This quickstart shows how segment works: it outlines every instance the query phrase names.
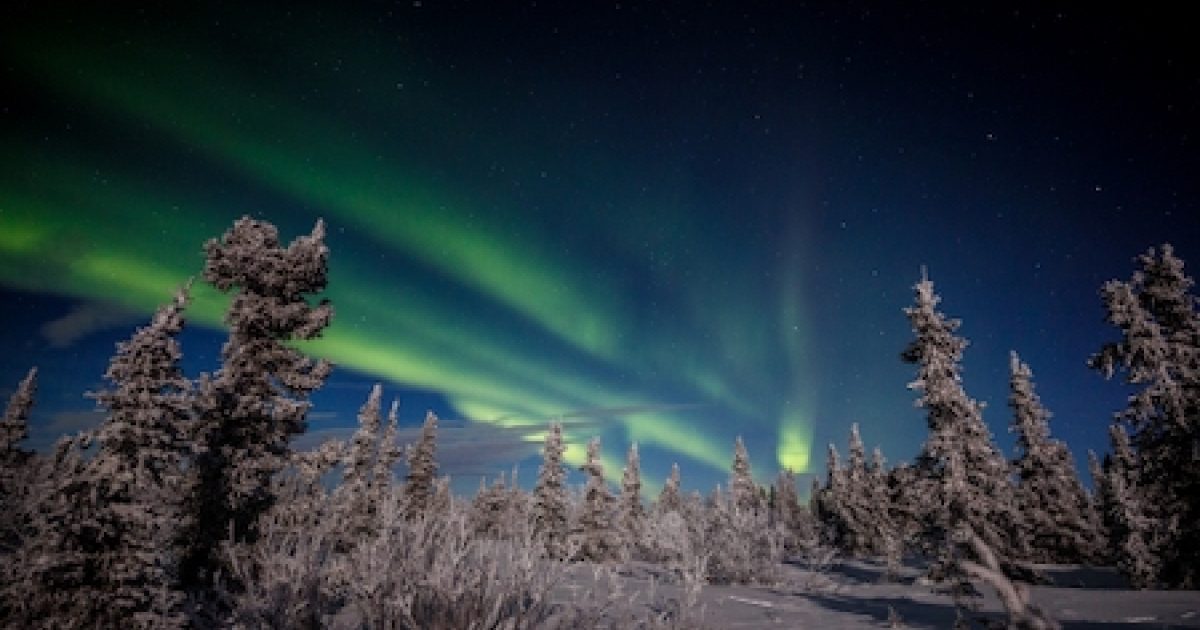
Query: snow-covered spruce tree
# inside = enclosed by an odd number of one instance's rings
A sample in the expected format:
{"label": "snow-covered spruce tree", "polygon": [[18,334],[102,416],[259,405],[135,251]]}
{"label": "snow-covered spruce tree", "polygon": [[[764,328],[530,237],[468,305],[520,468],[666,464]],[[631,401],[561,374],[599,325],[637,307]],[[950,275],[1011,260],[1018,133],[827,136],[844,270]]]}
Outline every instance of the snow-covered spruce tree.
{"label": "snow-covered spruce tree", "polygon": [[841,549],[849,535],[850,526],[847,520],[845,507],[846,487],[846,472],[842,467],[836,446],[831,442],[827,449],[826,482],[818,491],[814,485],[813,501],[816,507],[815,511],[819,522],[821,543]]}
{"label": "snow-covered spruce tree", "polygon": [[1124,381],[1136,388],[1127,408],[1117,414],[1117,421],[1127,424],[1139,464],[1135,481],[1152,533],[1152,552],[1163,559],[1158,580],[1171,587],[1196,588],[1200,585],[1200,529],[1192,525],[1200,520],[1200,310],[1197,298],[1192,292],[1195,282],[1184,272],[1184,264],[1168,243],[1157,250],[1152,248],[1137,258],[1138,268],[1129,281],[1108,281],[1101,291],[1109,322],[1120,331],[1120,340],[1106,344],[1090,359],[1090,365],[1109,379],[1120,372]]}
{"label": "snow-covered spruce tree", "polygon": [[636,442],[628,449],[626,466],[623,471],[621,488],[617,505],[617,527],[620,534],[625,552],[630,555],[641,556],[645,550],[646,512],[641,499],[640,460]]}
{"label": "snow-covered spruce tree", "polygon": [[566,471],[563,465],[564,446],[561,423],[550,423],[544,442],[543,460],[535,487],[532,514],[532,532],[542,543],[546,556],[555,560],[565,559],[567,548],[569,500],[566,484]]}
{"label": "snow-covered spruce tree", "polygon": [[180,290],[171,303],[158,309],[150,325],[139,329],[128,341],[120,343],[105,375],[112,387],[89,395],[109,412],[94,436],[99,448],[85,467],[97,520],[103,521],[107,544],[88,555],[95,582],[85,585],[96,614],[115,621],[125,620],[155,628],[181,624],[184,597],[179,579],[177,544],[187,522],[179,499],[183,486],[183,465],[188,455],[184,438],[192,413],[191,384],[181,371],[182,354],[176,337],[183,330],[188,287]]}
{"label": "snow-covered spruce tree", "polygon": [[673,511],[677,512],[681,509],[682,499],[680,487],[680,472],[678,463],[673,463],[671,472],[668,478],[664,484],[655,505],[655,510],[660,513]]}
{"label": "snow-covered spruce tree", "polygon": [[33,367],[26,375],[8,401],[3,418],[0,421],[0,463],[6,471],[22,464],[31,452],[20,449],[19,444],[28,437],[28,417],[34,403],[37,383],[37,368]]}
{"label": "snow-covered spruce tree", "polygon": [[385,502],[394,500],[393,492],[395,479],[394,467],[403,453],[402,449],[398,443],[398,401],[393,400],[388,415],[388,422],[376,450],[376,457],[372,472],[372,482],[370,490],[371,498],[371,503],[377,514]]}
{"label": "snow-covered spruce tree", "polygon": [[504,521],[507,517],[511,496],[505,480],[505,476],[502,472],[490,486],[485,486],[482,477],[479,492],[472,501],[468,518],[468,522],[475,535],[487,539],[502,539]]}
{"label": "snow-covered spruce tree", "polygon": [[772,487],[774,498],[772,520],[782,529],[784,550],[790,554],[811,549],[817,544],[817,531],[814,519],[810,512],[801,506],[794,472],[788,467],[779,472]]}
{"label": "snow-covered spruce tree", "polygon": [[438,417],[430,410],[424,421],[418,442],[410,448],[407,459],[408,469],[402,494],[404,516],[411,520],[423,517],[435,507],[437,473],[436,452],[436,436]]}
{"label": "snow-covered spruce tree", "polygon": [[883,509],[887,506],[875,503],[872,493],[871,478],[867,467],[865,449],[857,423],[853,423],[849,434],[847,463],[844,473],[844,485],[840,503],[847,528],[843,542],[843,551],[850,555],[861,557],[882,551],[877,546],[881,541],[877,528]]}
{"label": "snow-covered spruce tree", "polygon": [[[961,524],[955,521],[960,518],[992,549],[1002,556],[1020,555],[1019,514],[1014,508],[1013,489],[1009,479],[1008,463],[994,444],[982,417],[983,405],[968,396],[962,387],[960,362],[968,341],[954,334],[962,323],[946,317],[936,309],[940,299],[934,292],[933,283],[925,276],[915,286],[915,305],[904,309],[916,337],[902,353],[903,361],[917,366],[917,377],[908,387],[920,393],[915,405],[926,410],[929,434],[917,459],[914,492],[925,498],[925,506],[934,511],[924,518],[920,543],[927,553],[945,546],[948,536]],[[963,483],[949,483],[947,468],[952,454],[961,458]],[[945,496],[949,489],[966,493],[961,497]],[[948,509],[956,500],[961,507],[961,514]]]}
{"label": "snow-covered spruce tree", "polygon": [[1150,516],[1154,510],[1146,504],[1147,498],[1139,482],[1141,467],[1123,425],[1115,422],[1110,428],[1111,453],[1106,457],[1102,468],[1103,482],[1097,486],[1103,493],[1101,497],[1102,520],[1108,537],[1111,556],[1117,566],[1136,588],[1150,588],[1159,585],[1162,568],[1162,560],[1155,537],[1158,533]]}
{"label": "snow-covered spruce tree", "polygon": [[398,430],[398,403],[393,401],[388,416],[387,428],[381,431],[381,387],[376,384],[358,415],[360,425],[342,456],[342,483],[335,491],[333,497],[339,523],[337,534],[340,539],[339,549],[362,538],[378,527],[380,509],[384,502],[394,500],[394,465],[402,453],[396,441]]}
{"label": "snow-covered spruce tree", "polygon": [[1101,460],[1093,450],[1088,449],[1088,467],[1093,486],[1092,490],[1088,495],[1088,517],[1092,531],[1096,532],[1095,554],[1091,561],[1095,564],[1107,566],[1114,560],[1110,538],[1111,532],[1105,520],[1106,506],[1111,505],[1111,497]]}
{"label": "snow-covered spruce tree", "polygon": [[1096,547],[1098,534],[1088,516],[1088,501],[1066,445],[1050,437],[1049,420],[1051,415],[1043,406],[1035,390],[1031,369],[1013,351],[1010,356],[1010,391],[1009,404],[1013,411],[1012,431],[1016,434],[1017,456],[1012,463],[1017,474],[1016,505],[1024,517],[1022,535],[1029,545],[1029,560],[1044,563],[1080,563],[1093,559],[1099,551]]}
{"label": "snow-covered spruce tree", "polygon": [[876,553],[883,555],[887,568],[887,578],[893,579],[898,576],[903,554],[903,537],[894,515],[891,489],[889,485],[889,476],[884,455],[880,447],[876,447],[873,451],[871,464],[868,473],[868,501],[872,508],[873,528],[875,540],[873,547]]}
{"label": "snow-covered spruce tree", "polygon": [[746,511],[757,511],[764,507],[758,488],[753,479],[749,456],[742,439],[739,435],[735,442],[734,456],[732,464],[729,489],[735,509]]}
{"label": "snow-covered spruce tree", "polygon": [[0,423],[0,559],[11,553],[19,543],[22,517],[24,511],[33,452],[24,449],[19,445],[28,437],[28,416],[33,405],[37,379],[37,367],[31,369],[10,398]]}
{"label": "snow-covered spruce tree", "polygon": [[342,482],[334,493],[340,524],[339,531],[348,545],[365,535],[375,526],[377,514],[375,486],[375,468],[380,448],[381,408],[382,388],[380,384],[374,384],[366,401],[359,411],[358,416],[359,427],[355,432],[342,458]]}
{"label": "snow-covered spruce tree", "polygon": [[290,462],[290,438],[304,431],[309,395],[322,385],[332,368],[326,360],[313,361],[292,346],[295,341],[315,339],[329,323],[333,312],[327,300],[311,306],[306,296],[322,291],[326,286],[328,249],[324,242],[325,226],[319,220],[310,235],[297,238],[285,247],[280,246],[278,230],[272,224],[242,217],[221,238],[207,241],[204,279],[223,292],[234,294],[225,318],[230,333],[221,353],[221,367],[214,375],[202,377],[197,387],[197,418],[190,437],[194,453],[188,467],[187,509],[193,526],[186,536],[188,543],[182,573],[187,583],[202,588],[210,584],[222,563],[217,549],[232,536],[234,541],[254,541],[258,517],[273,503],[271,478]]}
{"label": "snow-covered spruce tree", "polygon": [[94,579],[90,553],[108,544],[106,524],[97,518],[96,501],[92,500],[92,485],[88,483],[84,451],[92,444],[90,435],[81,433],[75,436],[64,436],[57,441],[51,455],[33,458],[34,469],[29,479],[31,505],[22,524],[22,543],[0,566],[0,617],[11,627],[54,627],[59,622],[80,628],[95,612],[90,605],[88,587]]}
{"label": "snow-covered spruce tree", "polygon": [[620,538],[613,522],[613,510],[615,501],[604,479],[603,465],[600,461],[600,438],[594,438],[588,442],[586,463],[580,468],[587,476],[587,480],[575,532],[579,557],[583,560],[594,562],[602,562],[617,559],[620,551]]}
{"label": "snow-covered spruce tree", "polygon": [[157,311],[150,325],[139,329],[128,341],[119,343],[105,375],[112,387],[90,395],[108,412],[101,426],[78,441],[98,447],[92,457],[84,460],[75,441],[61,441],[53,461],[59,466],[44,471],[55,478],[37,499],[36,516],[31,521],[35,534],[26,539],[22,556],[33,564],[18,563],[19,578],[31,592],[20,612],[13,615],[22,626],[47,623],[69,626],[85,623],[108,627],[130,622],[139,627],[181,627],[184,623],[184,595],[178,580],[177,544],[181,516],[178,502],[184,446],[180,436],[191,417],[190,385],[178,367],[181,355],[175,336],[182,330],[186,289],[179,291],[172,302]]}

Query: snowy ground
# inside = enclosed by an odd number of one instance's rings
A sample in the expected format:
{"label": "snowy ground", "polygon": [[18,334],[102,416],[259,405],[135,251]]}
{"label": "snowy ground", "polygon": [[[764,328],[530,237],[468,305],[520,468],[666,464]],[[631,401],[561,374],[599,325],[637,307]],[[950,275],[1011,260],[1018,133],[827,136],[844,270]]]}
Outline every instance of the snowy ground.
{"label": "snowy ground", "polygon": [[[845,561],[816,573],[791,563],[785,567],[783,584],[775,587],[728,586],[706,586],[697,605],[705,607],[704,624],[712,628],[887,628],[893,612],[901,622],[895,627],[951,629],[957,616],[951,596],[931,592],[930,587],[915,584],[917,569],[906,570],[899,583],[881,583],[882,568],[867,562]],[[1032,587],[1033,600],[1062,624],[1065,630],[1119,628],[1200,628],[1200,591],[1130,591],[1114,570],[1073,567],[1044,567],[1057,585]],[[621,589],[626,593],[637,593],[636,604],[653,607],[649,592],[657,592],[659,601],[678,596],[678,589],[657,583],[652,588],[653,568],[620,571]],[[1004,619],[1003,608],[988,587],[979,585],[984,597],[975,599],[977,612],[971,618]],[[572,581],[594,583],[588,567],[576,567]],[[555,594],[565,600],[578,596],[580,586],[562,586]]]}

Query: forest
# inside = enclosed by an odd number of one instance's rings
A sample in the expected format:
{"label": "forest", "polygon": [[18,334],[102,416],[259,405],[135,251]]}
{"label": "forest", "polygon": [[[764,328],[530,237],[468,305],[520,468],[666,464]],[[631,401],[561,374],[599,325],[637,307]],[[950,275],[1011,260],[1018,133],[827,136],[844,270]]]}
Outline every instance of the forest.
{"label": "forest", "polygon": [[[101,391],[87,393],[106,414],[98,428],[60,439],[50,453],[25,448],[38,373],[33,367],[7,403],[0,429],[0,623],[11,628],[695,628],[708,626],[703,591],[724,585],[780,585],[789,566],[820,574],[844,558],[878,565],[881,581],[902,580],[916,567],[916,585],[952,597],[959,628],[999,622],[976,612],[985,589],[1004,606],[999,623],[1011,628],[1059,628],[1063,624],[1030,597],[1030,588],[1054,582],[1052,566],[1114,567],[1135,590],[1194,590],[1200,587],[1200,313],[1192,282],[1170,244],[1140,254],[1129,280],[1112,280],[1099,289],[1114,336],[1088,359],[1090,367],[1132,392],[1109,426],[1110,451],[1090,454],[1090,485],[1079,478],[1067,445],[1052,436],[1051,413],[1039,401],[1032,368],[1012,353],[1008,404],[1017,450],[1009,457],[998,448],[960,376],[967,340],[957,335],[960,322],[944,314],[930,278],[921,277],[906,313],[914,335],[900,357],[915,370],[910,387],[926,417],[928,435],[913,462],[890,466],[879,448],[869,455],[856,425],[850,427],[844,456],[830,444],[826,472],[802,502],[795,471],[781,470],[769,486],[756,481],[740,437],[731,447],[729,482],[707,494],[683,492],[678,465],[653,501],[643,497],[637,444],[629,445],[625,469],[610,479],[600,462],[598,438],[588,443],[584,487],[567,484],[563,426],[546,427],[542,463],[531,492],[502,474],[468,500],[454,495],[437,462],[438,417],[430,411],[414,444],[399,445],[396,404],[385,413],[383,387],[366,392],[353,437],[301,452],[290,441],[305,431],[310,395],[324,384],[334,366],[298,350],[330,325],[335,306],[323,299],[329,255],[323,222],[285,245],[274,225],[245,216],[204,246],[203,280],[230,297],[219,370],[192,378],[182,373],[179,334],[185,327],[190,281],[115,350]],[[651,575],[649,593],[626,593],[619,576]]]}

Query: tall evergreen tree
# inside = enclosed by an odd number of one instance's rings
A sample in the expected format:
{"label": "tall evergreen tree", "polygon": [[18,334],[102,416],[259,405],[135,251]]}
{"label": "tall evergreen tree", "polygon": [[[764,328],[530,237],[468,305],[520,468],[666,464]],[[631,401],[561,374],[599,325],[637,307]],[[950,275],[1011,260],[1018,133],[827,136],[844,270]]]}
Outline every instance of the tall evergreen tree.
{"label": "tall evergreen tree", "polygon": [[1051,415],[1043,406],[1035,390],[1032,373],[1028,365],[1022,362],[1016,353],[1010,354],[1010,392],[1009,403],[1014,415],[1011,429],[1016,435],[1017,458],[1012,462],[1018,477],[1016,503],[1024,518],[1024,536],[1030,547],[1030,561],[1059,563],[1080,563],[1094,558],[1098,552],[1097,543],[1098,534],[1089,516],[1089,504],[1066,445],[1050,437],[1049,420]]}
{"label": "tall evergreen tree", "polygon": [[1120,331],[1120,340],[1105,344],[1089,363],[1107,378],[1121,373],[1125,382],[1137,388],[1127,408],[1117,414],[1117,420],[1130,426],[1130,439],[1138,456],[1139,470],[1129,492],[1139,494],[1152,533],[1152,552],[1163,559],[1158,580],[1173,587],[1188,588],[1200,587],[1200,529],[1193,524],[1200,521],[1200,311],[1197,298],[1192,292],[1194,281],[1185,273],[1184,264],[1168,243],[1158,250],[1151,248],[1137,259],[1138,268],[1129,281],[1108,281],[1101,291],[1109,322]]}
{"label": "tall evergreen tree", "polygon": [[221,353],[222,365],[215,375],[202,377],[197,388],[197,419],[191,437],[194,452],[189,465],[188,509],[195,527],[186,535],[189,542],[183,573],[189,584],[210,585],[222,563],[218,551],[231,534],[238,542],[251,542],[257,537],[257,519],[274,501],[271,478],[291,461],[290,438],[304,431],[309,395],[323,384],[332,366],[325,360],[314,361],[293,347],[293,342],[315,339],[329,323],[333,312],[327,300],[311,306],[305,296],[322,291],[326,287],[328,249],[324,242],[325,226],[319,220],[310,235],[297,238],[286,247],[281,247],[277,229],[272,224],[242,217],[219,239],[207,241],[204,279],[220,291],[234,294],[225,318],[230,333]]}
{"label": "tall evergreen tree", "polygon": [[[926,496],[933,513],[926,517],[921,538],[926,545],[943,546],[950,534],[962,525],[968,525],[991,548],[1004,556],[1019,550],[1020,541],[1012,525],[1019,522],[1013,503],[1013,490],[1008,478],[1008,464],[994,444],[982,417],[982,404],[969,397],[962,387],[960,362],[968,341],[954,334],[962,324],[957,320],[949,319],[936,309],[941,299],[934,293],[933,283],[925,276],[915,286],[915,305],[904,309],[916,337],[901,355],[904,361],[917,366],[917,377],[908,387],[920,393],[915,405],[926,410],[929,433],[917,461],[916,493]],[[952,460],[961,466],[961,470],[951,469]],[[963,496],[948,496],[945,492],[959,492]]]}
{"label": "tall evergreen tree", "polygon": [[532,519],[533,533],[541,540],[548,557],[556,560],[565,558],[568,529],[568,513],[569,505],[563,461],[564,447],[561,424],[556,422],[551,424],[544,440],[543,459],[534,491],[534,501]]}
{"label": "tall evergreen tree", "polygon": [[407,459],[408,471],[403,489],[404,512],[407,519],[415,519],[426,515],[433,507],[437,474],[437,466],[435,457],[436,447],[437,416],[430,410],[426,416],[417,445],[411,448]]}

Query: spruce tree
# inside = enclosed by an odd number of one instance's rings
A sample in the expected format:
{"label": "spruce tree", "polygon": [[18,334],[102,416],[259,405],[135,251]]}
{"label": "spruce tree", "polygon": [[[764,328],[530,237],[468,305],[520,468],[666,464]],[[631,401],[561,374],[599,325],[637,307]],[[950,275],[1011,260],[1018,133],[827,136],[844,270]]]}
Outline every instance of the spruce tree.
{"label": "spruce tree", "polygon": [[533,534],[542,541],[547,557],[557,560],[565,559],[568,528],[568,514],[569,504],[566,483],[566,471],[563,465],[563,455],[565,451],[561,423],[551,423],[544,441],[543,459],[534,491],[534,501],[532,517]]}
{"label": "spruce tree", "polygon": [[373,530],[376,513],[373,492],[375,483],[374,472],[380,440],[382,386],[376,383],[372,388],[366,401],[359,411],[358,418],[359,425],[346,449],[342,461],[342,482],[335,492],[341,523],[339,534],[345,537],[347,541],[356,540]]}
{"label": "spruce tree", "polygon": [[[902,354],[903,361],[917,366],[917,377],[908,387],[920,393],[915,405],[925,409],[929,433],[917,461],[914,493],[925,496],[925,506],[933,512],[926,516],[921,538],[927,549],[944,546],[952,532],[966,525],[997,553],[1007,555],[1020,551],[1018,516],[1013,504],[1013,490],[1008,478],[1008,464],[994,444],[982,417],[983,405],[968,396],[962,387],[960,362],[968,341],[954,334],[962,323],[947,317],[937,310],[940,299],[934,292],[933,283],[923,276],[915,287],[915,305],[905,309],[915,337]],[[960,469],[952,469],[952,459]],[[962,493],[948,496],[946,492]]]}
{"label": "spruce tree", "polygon": [[433,510],[436,491],[437,467],[435,458],[436,446],[437,416],[430,410],[426,416],[417,444],[410,449],[407,460],[408,471],[403,489],[403,507],[406,518],[411,520],[423,517]]}
{"label": "spruce tree", "polygon": [[326,360],[313,361],[293,347],[293,342],[317,338],[330,321],[333,311],[327,300],[312,306],[306,296],[322,291],[326,287],[328,249],[324,243],[325,227],[319,220],[310,235],[297,238],[286,247],[280,246],[278,230],[272,224],[242,217],[219,239],[207,241],[204,279],[222,292],[233,294],[225,319],[230,331],[221,353],[221,368],[213,375],[203,375],[197,387],[197,419],[190,436],[193,453],[189,461],[188,508],[193,528],[187,535],[188,545],[183,574],[190,585],[209,586],[223,563],[218,550],[232,536],[235,542],[252,542],[257,536],[257,520],[274,502],[271,478],[291,461],[290,438],[304,431],[309,395],[322,385],[332,368]]}
{"label": "spruce tree", "polygon": [[618,500],[618,509],[617,522],[626,550],[636,553],[645,548],[646,513],[641,498],[640,459],[636,443],[632,443],[628,452],[626,466],[623,471],[621,488]]}
{"label": "spruce tree", "polygon": [[1024,536],[1030,547],[1030,561],[1054,563],[1079,563],[1095,557],[1098,532],[1092,528],[1087,497],[1075,472],[1074,465],[1066,445],[1050,437],[1049,420],[1051,414],[1045,409],[1036,393],[1030,368],[1013,351],[1010,356],[1010,392],[1009,403],[1014,415],[1011,429],[1016,435],[1017,458],[1012,462],[1018,477],[1016,505],[1023,515]]}
{"label": "spruce tree", "polygon": [[33,452],[24,449],[19,445],[28,437],[28,417],[33,405],[36,391],[37,367],[31,369],[10,398],[0,423],[0,559],[12,553],[20,541],[25,504],[29,497],[27,492]]}
{"label": "spruce tree", "polygon": [[1117,420],[1128,425],[1132,445],[1138,456],[1139,470],[1129,489],[1143,505],[1151,536],[1152,553],[1163,558],[1158,580],[1173,587],[1196,588],[1200,585],[1200,529],[1193,525],[1200,521],[1200,311],[1197,298],[1192,292],[1195,283],[1185,272],[1183,262],[1168,243],[1157,250],[1152,248],[1137,258],[1138,268],[1129,281],[1108,281],[1101,292],[1109,323],[1119,330],[1120,338],[1103,346],[1090,360],[1090,365],[1109,379],[1120,373],[1126,383],[1136,388],[1127,407],[1117,414]]}
{"label": "spruce tree", "polygon": [[385,502],[394,501],[393,492],[395,477],[394,467],[403,453],[398,443],[398,401],[393,400],[388,415],[388,424],[381,437],[376,450],[376,457],[372,471],[371,498],[371,505],[374,513],[381,513]]}
{"label": "spruce tree", "polygon": [[1160,584],[1162,579],[1162,554],[1157,536],[1161,536],[1161,530],[1155,527],[1153,507],[1147,504],[1147,495],[1142,486],[1141,476],[1143,469],[1123,425],[1116,423],[1110,425],[1111,452],[1103,466],[1104,482],[1102,487],[1106,494],[1102,517],[1108,534],[1110,549],[1117,566],[1136,588],[1151,588]]}
{"label": "spruce tree", "polygon": [[581,469],[587,476],[581,509],[576,528],[579,554],[582,559],[594,562],[601,562],[616,559],[620,550],[618,537],[613,524],[613,510],[615,501],[604,479],[603,465],[600,461],[600,438],[594,438],[588,442],[587,459]]}
{"label": "spruce tree", "polygon": [[660,514],[673,511],[678,512],[682,506],[682,497],[680,487],[680,472],[678,463],[673,463],[671,472],[662,489],[658,498],[655,508]]}
{"label": "spruce tree", "polygon": [[181,624],[183,595],[179,579],[177,545],[184,529],[184,513],[179,498],[184,487],[182,466],[187,458],[185,435],[192,413],[191,384],[183,375],[180,365],[182,355],[176,336],[183,330],[188,288],[179,291],[172,302],[157,311],[150,325],[139,329],[128,341],[120,343],[105,375],[112,387],[89,395],[109,412],[93,437],[99,449],[85,465],[85,483],[89,490],[89,510],[105,529],[104,546],[91,548],[85,555],[94,582],[86,585],[90,599],[99,613],[153,628]]}
{"label": "spruce tree", "polygon": [[504,521],[507,517],[511,495],[507,487],[504,473],[501,473],[493,482],[490,487],[485,486],[482,478],[479,492],[472,501],[468,522],[477,536],[488,539],[500,539],[504,531]]}
{"label": "spruce tree", "polygon": [[729,489],[734,508],[743,511],[756,511],[763,507],[758,488],[753,479],[749,455],[741,437],[739,435],[735,440],[734,456],[731,469],[731,475]]}

